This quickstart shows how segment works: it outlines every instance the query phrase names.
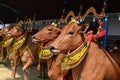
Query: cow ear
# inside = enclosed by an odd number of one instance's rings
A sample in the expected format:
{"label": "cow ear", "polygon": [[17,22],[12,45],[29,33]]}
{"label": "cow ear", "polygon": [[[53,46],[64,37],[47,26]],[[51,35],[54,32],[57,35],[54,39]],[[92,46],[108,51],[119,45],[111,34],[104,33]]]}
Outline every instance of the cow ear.
{"label": "cow ear", "polygon": [[57,27],[55,30],[58,35],[61,33],[61,29]]}

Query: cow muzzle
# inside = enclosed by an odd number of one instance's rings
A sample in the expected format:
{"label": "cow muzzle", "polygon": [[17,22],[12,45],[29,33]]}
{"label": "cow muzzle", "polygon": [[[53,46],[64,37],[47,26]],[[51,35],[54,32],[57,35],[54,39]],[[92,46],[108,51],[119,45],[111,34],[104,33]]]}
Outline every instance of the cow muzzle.
{"label": "cow muzzle", "polygon": [[61,52],[58,50],[54,48],[56,47],[53,46],[49,46],[49,48],[53,55],[57,55]]}
{"label": "cow muzzle", "polygon": [[8,32],[6,32],[6,37],[11,37],[11,34]]}
{"label": "cow muzzle", "polygon": [[39,41],[34,37],[36,36],[32,36],[32,42],[37,43]]}

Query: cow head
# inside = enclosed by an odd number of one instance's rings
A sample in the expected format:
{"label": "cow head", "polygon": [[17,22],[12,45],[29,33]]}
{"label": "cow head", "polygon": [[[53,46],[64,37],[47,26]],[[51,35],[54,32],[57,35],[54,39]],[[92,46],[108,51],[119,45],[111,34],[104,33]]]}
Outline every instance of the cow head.
{"label": "cow head", "polygon": [[85,39],[93,36],[93,31],[90,27],[91,24],[86,24],[78,25],[76,21],[74,20],[71,21],[65,26],[64,27],[61,32],[61,33],[58,38],[56,38],[54,42],[52,44],[51,43],[49,47],[52,53],[53,51],[53,54],[58,54],[60,52],[65,53],[66,52],[75,50],[79,45],[80,47],[80,45]]}
{"label": "cow head", "polygon": [[56,26],[53,22],[52,25],[48,25],[46,26],[41,30],[34,35],[32,37],[33,41],[36,42],[47,42],[54,39],[59,35],[61,30],[58,28],[57,29],[57,24]]}
{"label": "cow head", "polygon": [[15,38],[20,36],[26,31],[23,29],[24,25],[23,27],[23,22],[21,21],[16,25],[12,28],[12,29],[8,31],[6,36],[11,37],[15,37]]}
{"label": "cow head", "polygon": [[0,30],[0,35],[1,39],[6,40],[8,37],[6,35],[11,28],[10,26],[6,26],[8,27],[4,27],[4,28]]}
{"label": "cow head", "polygon": [[8,25],[7,27],[4,27],[4,28],[0,30],[0,36],[5,35],[6,35],[6,34],[9,30],[10,29]]}

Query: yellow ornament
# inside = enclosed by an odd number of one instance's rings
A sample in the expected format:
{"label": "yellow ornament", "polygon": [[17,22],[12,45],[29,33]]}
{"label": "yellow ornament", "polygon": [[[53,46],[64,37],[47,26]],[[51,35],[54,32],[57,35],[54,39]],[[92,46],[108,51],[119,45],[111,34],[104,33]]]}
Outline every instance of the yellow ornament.
{"label": "yellow ornament", "polygon": [[49,59],[52,55],[51,51],[48,49],[44,49],[42,50],[41,50],[39,54],[39,58],[44,59]]}
{"label": "yellow ornament", "polygon": [[58,25],[53,22],[51,25],[56,26]]}
{"label": "yellow ornament", "polygon": [[10,45],[10,43],[11,45],[14,39],[12,37],[8,39],[5,41],[3,41],[3,47],[6,47]]}
{"label": "yellow ornament", "polygon": [[69,22],[77,23],[77,22],[73,17],[72,20]]}
{"label": "yellow ornament", "polygon": [[16,41],[13,45],[13,48],[16,49],[20,48],[25,42],[26,40],[26,36],[25,36],[20,40]]}

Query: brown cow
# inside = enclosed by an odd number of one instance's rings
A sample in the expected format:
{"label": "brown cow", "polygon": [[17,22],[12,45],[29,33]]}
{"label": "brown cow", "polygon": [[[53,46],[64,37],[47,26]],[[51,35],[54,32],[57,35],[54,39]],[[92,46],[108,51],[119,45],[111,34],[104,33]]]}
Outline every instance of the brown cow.
{"label": "brown cow", "polygon": [[[57,72],[57,70],[58,66],[62,66],[63,69],[72,69],[72,74],[73,80],[120,80],[120,54],[117,55],[117,53],[112,55],[107,53],[101,46],[96,43],[93,39],[96,38],[96,34],[94,37],[93,32],[95,31],[87,31],[86,33],[83,30],[85,26],[78,26],[76,22],[69,22],[68,25],[63,28],[61,33],[58,38],[56,38],[54,42],[51,44],[50,49],[52,53],[57,55],[56,62],[53,66],[55,68],[51,67],[51,70],[48,75],[54,77],[53,74],[54,76]],[[101,34],[100,34],[100,35],[104,36]],[[67,78],[66,80],[68,80]],[[94,41],[91,41],[92,40]]]}
{"label": "brown cow", "polygon": [[[34,43],[33,42],[31,46],[30,44],[30,47],[26,50],[28,51],[25,51],[24,55],[22,57],[22,61],[24,64],[24,66],[22,70],[23,70],[24,74],[24,80],[28,80],[27,74],[27,70],[33,63],[38,62],[40,47],[35,48],[35,45],[40,44],[41,47],[43,47],[47,44],[53,40],[59,35],[60,31],[60,29],[56,27],[56,26],[52,24],[53,25],[48,25],[46,26],[41,30],[34,35],[33,34],[32,39]],[[44,45],[41,45],[42,44]]]}
{"label": "brown cow", "polygon": [[[38,33],[34,35],[33,39],[34,41],[41,42],[43,43],[43,46],[41,52],[44,52],[44,49],[46,49],[50,43],[51,44],[54,41],[54,39],[56,39],[57,35],[55,36],[56,33],[56,29],[54,29],[54,26],[51,26],[51,27],[45,27],[44,29],[39,32]],[[51,63],[52,60],[54,60],[50,56],[47,56],[48,57],[44,56],[44,57],[40,57],[40,61],[46,61],[47,60],[48,71],[52,70],[50,69],[52,66],[51,66],[52,64]],[[61,76],[67,77],[66,76],[70,76],[70,75],[61,75],[62,74],[61,67],[58,67],[56,70],[58,73],[55,75],[56,77],[54,80],[60,80],[61,79]],[[71,76],[68,80],[72,80]],[[51,80],[53,80],[53,78],[49,77]],[[66,73],[66,70],[63,73]],[[58,75],[57,77],[56,75]],[[58,33],[58,31],[57,32]],[[53,29],[52,28],[53,28]],[[48,33],[49,33],[49,34]],[[46,35],[46,36],[45,35]],[[61,75],[61,76],[60,75]]]}
{"label": "brown cow", "polygon": [[[0,47],[1,47],[0,50],[0,63],[2,61],[6,61],[7,60],[9,55],[10,55],[11,49],[11,48],[10,44],[11,46],[14,39],[12,38],[10,38],[6,36],[7,32],[11,29],[10,26],[6,26],[8,27],[4,27],[1,31],[0,29],[0,38],[1,36]],[[4,54],[5,51],[4,50],[8,51],[7,52],[6,56],[5,54],[4,56],[5,52]]]}
{"label": "brown cow", "polygon": [[[14,26],[9,32],[8,30],[7,36],[12,37],[14,38],[14,42],[12,46],[11,46],[13,49],[13,55],[12,59],[13,57],[12,71],[12,77],[11,75],[12,80],[16,79],[15,78],[15,75],[17,67],[19,63],[20,58],[23,54],[24,52],[27,48],[28,47],[30,46],[32,42],[32,37],[31,39],[32,35],[32,34],[28,32],[30,31],[28,31],[24,29],[23,30],[24,26],[22,25],[16,25],[18,26]],[[33,46],[36,47],[38,46]]]}

